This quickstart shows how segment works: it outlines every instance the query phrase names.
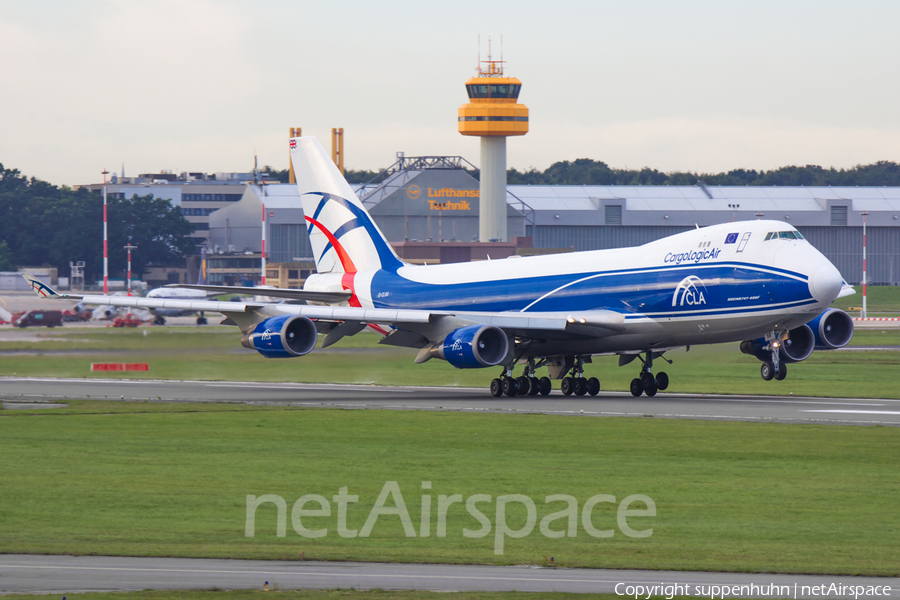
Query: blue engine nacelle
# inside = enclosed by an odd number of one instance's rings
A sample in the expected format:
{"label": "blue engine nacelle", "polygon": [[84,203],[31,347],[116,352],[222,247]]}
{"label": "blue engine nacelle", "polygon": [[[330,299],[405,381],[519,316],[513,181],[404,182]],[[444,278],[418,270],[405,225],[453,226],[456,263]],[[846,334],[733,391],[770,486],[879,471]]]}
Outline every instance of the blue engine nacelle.
{"label": "blue engine nacelle", "polygon": [[453,331],[437,346],[432,351],[436,356],[445,360],[455,367],[460,368],[480,368],[494,366],[501,363],[506,356],[509,348],[509,341],[506,335],[500,328],[490,325],[471,325]]}
{"label": "blue engine nacelle", "polygon": [[267,358],[287,358],[306,355],[314,348],[317,340],[317,330],[315,325],[308,317],[296,315],[282,315],[269,318],[257,324],[252,332],[243,336],[241,342],[244,347],[254,349]]}
{"label": "blue engine nacelle", "polygon": [[[802,361],[810,356],[815,346],[815,338],[813,330],[808,325],[803,325],[797,328],[790,330],[788,339],[782,342],[779,352],[780,361],[786,363],[794,363]],[[771,360],[771,352],[764,349],[769,343],[763,338],[741,342],[740,348],[743,353],[752,355],[765,362]]]}
{"label": "blue engine nacelle", "polygon": [[842,310],[832,308],[827,310],[818,317],[807,323],[815,335],[815,349],[836,349],[845,346],[852,338],[854,331],[854,325],[851,317]]}

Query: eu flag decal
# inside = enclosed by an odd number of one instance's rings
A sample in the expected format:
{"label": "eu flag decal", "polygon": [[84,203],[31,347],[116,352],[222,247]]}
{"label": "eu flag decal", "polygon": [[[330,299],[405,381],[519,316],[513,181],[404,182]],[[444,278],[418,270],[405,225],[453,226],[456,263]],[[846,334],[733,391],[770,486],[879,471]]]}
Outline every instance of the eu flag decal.
{"label": "eu flag decal", "polygon": [[739,234],[737,233],[729,233],[726,237],[724,244],[732,244],[736,243]]}

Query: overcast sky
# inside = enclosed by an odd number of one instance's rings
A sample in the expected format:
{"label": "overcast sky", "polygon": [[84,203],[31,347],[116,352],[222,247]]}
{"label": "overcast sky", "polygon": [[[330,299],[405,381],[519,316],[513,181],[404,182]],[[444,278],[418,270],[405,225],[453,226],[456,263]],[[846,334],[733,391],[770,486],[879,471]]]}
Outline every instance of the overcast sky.
{"label": "overcast sky", "polygon": [[457,108],[466,101],[463,83],[475,73],[479,33],[485,59],[489,35],[497,57],[502,33],[507,73],[524,81],[520,101],[530,108],[530,133],[508,141],[509,167],[545,169],[554,161],[590,157],[618,167],[716,172],[737,168],[768,169],[793,163],[845,167],[882,160],[900,161],[900,1],[566,1],[375,1],[309,2],[294,0],[215,1],[191,0],[0,0],[0,163],[61,186],[100,181],[102,168],[134,174],[164,170],[209,172],[251,170],[255,151],[261,165],[286,168],[288,128],[298,125],[330,147],[330,127],[345,127],[345,167],[372,170],[390,165],[397,150],[412,155],[460,154],[478,165],[479,141],[457,133]]}

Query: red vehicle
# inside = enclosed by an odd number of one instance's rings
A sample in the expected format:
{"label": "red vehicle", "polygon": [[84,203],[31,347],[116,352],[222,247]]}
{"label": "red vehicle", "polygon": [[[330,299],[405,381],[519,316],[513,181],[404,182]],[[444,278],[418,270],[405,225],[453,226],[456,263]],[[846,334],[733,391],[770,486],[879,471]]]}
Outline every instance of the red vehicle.
{"label": "red vehicle", "polygon": [[113,327],[138,327],[142,322],[130,312],[123,317],[116,317],[113,321]]}
{"label": "red vehicle", "polygon": [[63,325],[63,320],[62,311],[56,310],[30,310],[26,312],[13,323],[15,327],[23,328],[31,326],[39,326],[54,327]]}

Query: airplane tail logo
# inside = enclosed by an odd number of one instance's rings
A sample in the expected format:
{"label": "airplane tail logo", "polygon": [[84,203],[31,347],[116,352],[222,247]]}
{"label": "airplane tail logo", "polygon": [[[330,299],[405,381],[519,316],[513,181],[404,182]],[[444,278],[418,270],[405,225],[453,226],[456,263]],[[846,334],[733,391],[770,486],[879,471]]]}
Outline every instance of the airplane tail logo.
{"label": "airplane tail logo", "polygon": [[299,193],[318,273],[351,273],[373,269],[397,270],[403,264],[317,139],[313,137],[291,138],[289,145]]}
{"label": "airplane tail logo", "polygon": [[673,295],[672,306],[691,306],[706,305],[707,288],[699,277],[691,275],[683,279],[677,286]]}
{"label": "airplane tail logo", "polygon": [[58,297],[59,295],[49,286],[42,282],[34,276],[28,273],[22,273],[23,278],[29,283],[33,291],[39,296],[44,298],[53,297]]}

